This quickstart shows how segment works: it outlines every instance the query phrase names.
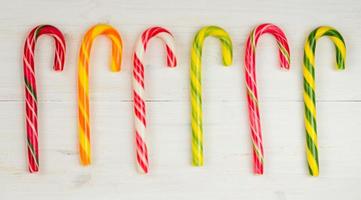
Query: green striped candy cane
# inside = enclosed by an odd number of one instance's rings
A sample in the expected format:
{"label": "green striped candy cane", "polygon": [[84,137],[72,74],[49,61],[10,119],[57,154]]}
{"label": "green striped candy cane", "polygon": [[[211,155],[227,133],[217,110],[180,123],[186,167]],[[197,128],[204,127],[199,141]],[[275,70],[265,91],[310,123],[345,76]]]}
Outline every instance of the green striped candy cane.
{"label": "green striped candy cane", "polygon": [[218,38],[221,42],[223,61],[224,65],[228,66],[232,64],[232,43],[230,37],[226,31],[219,27],[215,26],[207,26],[199,30],[194,39],[191,51],[191,67],[190,71],[191,87],[191,100],[192,118],[191,122],[192,132],[192,153],[193,157],[192,164],[195,166],[202,166],[204,162],[203,159],[203,138],[202,115],[202,103],[201,70],[201,66],[202,48],[205,40],[208,36],[212,36]]}
{"label": "green striped candy cane", "polygon": [[304,101],[305,111],[304,116],[306,136],[306,152],[308,164],[309,172],[311,176],[319,176],[318,148],[317,135],[316,110],[315,89],[315,57],[316,41],[323,36],[327,36],[331,39],[334,44],[336,51],[336,61],[338,70],[344,70],[345,66],[346,48],[344,40],[340,33],[332,27],[325,26],[321,26],[312,31],[309,36],[305,44],[304,51],[303,67],[304,87]]}

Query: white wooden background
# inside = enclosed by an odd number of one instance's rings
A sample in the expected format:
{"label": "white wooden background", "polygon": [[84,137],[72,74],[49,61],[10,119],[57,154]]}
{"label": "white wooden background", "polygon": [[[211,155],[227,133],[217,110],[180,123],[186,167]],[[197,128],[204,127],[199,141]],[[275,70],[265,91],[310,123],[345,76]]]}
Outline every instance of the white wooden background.
{"label": "white wooden background", "polygon": [[[131,199],[276,199],[280,200],[323,199],[361,199],[361,115],[361,2],[356,0],[288,1],[275,0],[245,1],[235,0],[209,1],[133,0],[129,1],[73,0],[54,1],[44,0],[1,0],[0,17],[0,199]],[[143,30],[156,24],[169,28],[175,36],[179,66],[175,69],[166,69],[164,49],[157,40],[152,41],[146,57],[146,86],[148,121],[148,136],[150,155],[150,175],[138,175],[135,166],[131,88],[131,54],[136,40]],[[335,26],[343,35],[347,44],[347,69],[338,73],[334,66],[334,49],[329,39],[321,39],[317,46],[317,86],[320,157],[320,177],[315,178],[308,175],[305,157],[305,136],[303,124],[302,71],[303,44],[309,32],[321,24]],[[36,53],[36,66],[39,95],[40,173],[32,174],[27,173],[24,115],[22,57],[23,43],[28,32],[35,26],[44,23],[55,25],[66,35],[67,49],[65,70],[59,74],[52,70],[54,42],[46,36],[38,41]],[[257,67],[265,151],[265,175],[257,176],[252,173],[252,160],[245,93],[243,63],[243,46],[249,31],[257,25],[266,22],[271,22],[280,26],[288,37],[291,49],[291,70],[287,72],[279,68],[274,38],[267,36],[262,37],[257,48]],[[82,36],[88,28],[97,23],[109,23],[118,29],[124,41],[124,59],[121,73],[110,73],[109,68],[110,41],[102,37],[96,40],[91,59],[91,116],[93,163],[90,167],[82,167],[79,162],[77,146],[77,90],[76,86],[77,56]],[[204,46],[203,67],[203,96],[205,143],[205,166],[201,168],[191,167],[191,142],[189,91],[189,55],[193,38],[198,29],[206,25],[219,25],[229,32],[234,42],[234,64],[229,68],[222,67],[218,40],[209,38]]]}

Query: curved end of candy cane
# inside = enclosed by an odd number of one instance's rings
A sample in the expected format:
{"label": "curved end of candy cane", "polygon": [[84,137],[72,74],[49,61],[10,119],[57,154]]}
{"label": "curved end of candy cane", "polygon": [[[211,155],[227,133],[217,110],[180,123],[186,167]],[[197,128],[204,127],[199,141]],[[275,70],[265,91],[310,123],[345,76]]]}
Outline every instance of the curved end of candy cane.
{"label": "curved end of candy cane", "polygon": [[177,62],[175,50],[175,40],[173,36],[170,31],[162,27],[156,26],[155,27],[151,27],[145,30],[138,41],[137,45],[135,49],[134,53],[143,64],[144,54],[147,48],[148,44],[151,39],[155,37],[161,39],[165,45],[166,55],[166,60],[167,66],[172,68],[177,66]]}
{"label": "curved end of candy cane", "polygon": [[222,55],[223,65],[226,67],[228,67],[232,65],[233,61],[233,50],[232,50],[233,48],[232,43],[230,39],[229,37],[229,39],[230,43],[228,44],[224,44],[226,43],[222,42]]}
{"label": "curved end of candy cane", "polygon": [[233,46],[230,38],[227,33],[226,37],[227,36],[229,41],[226,43],[227,42],[222,42],[222,51],[223,63],[225,67],[231,66],[233,62]]}
{"label": "curved end of candy cane", "polygon": [[171,68],[173,68],[177,67],[177,61],[175,55],[174,58],[168,59],[167,60],[167,66]]}
{"label": "curved end of candy cane", "polygon": [[223,56],[223,63],[225,67],[228,67],[232,65],[233,61],[232,61],[233,59],[232,52],[228,52],[230,53],[225,53],[227,54]]}
{"label": "curved end of candy cane", "polygon": [[289,59],[287,62],[283,63],[281,63],[281,68],[287,70],[291,69],[290,68],[290,64]]}
{"label": "curved end of candy cane", "polygon": [[110,68],[112,72],[117,72],[121,71],[122,57],[122,53],[123,49],[122,45],[122,40],[119,34],[118,34],[116,38],[118,39],[112,39],[112,48],[111,63]]}
{"label": "curved end of candy cane", "polygon": [[324,36],[328,36],[332,41],[335,47],[336,53],[336,69],[339,70],[344,70],[345,68],[346,52],[346,45],[343,36],[334,28],[330,26],[319,26],[311,32],[307,38],[305,45],[305,56],[307,53],[307,55],[314,63],[315,49],[316,41],[320,38]]}
{"label": "curved end of candy cane", "polygon": [[281,66],[279,66],[283,69],[288,70],[290,69],[290,51],[287,43],[286,42],[287,47],[282,47],[284,46],[279,45],[280,63]]}
{"label": "curved end of candy cane", "polygon": [[232,41],[228,33],[222,28],[217,26],[212,25],[210,26],[206,26],[201,28],[196,34],[194,38],[192,47],[192,51],[191,55],[193,60],[198,60],[197,64],[198,62],[199,64],[202,56],[202,52],[203,44],[206,38],[210,36],[214,37],[220,40],[221,42],[221,46],[222,58],[224,66],[228,66],[232,65],[233,55],[233,48]]}
{"label": "curved end of candy cane", "polygon": [[85,34],[82,41],[79,57],[84,57],[84,59],[81,59],[84,64],[88,68],[90,53],[91,47],[94,40],[97,36],[102,35],[106,36],[107,37],[111,40],[112,46],[112,50],[110,68],[111,71],[114,72],[120,71],[121,67],[122,55],[123,44],[120,35],[117,30],[110,25],[106,24],[99,24],[92,26]]}
{"label": "curved end of candy cane", "polygon": [[110,71],[113,72],[120,72],[121,70],[121,63],[120,65],[121,61],[115,62],[114,61],[113,57],[111,60]]}
{"label": "curved end of candy cane", "polygon": [[167,66],[173,68],[177,66],[177,59],[174,51],[176,50],[169,48],[168,44],[167,46],[166,44],[167,58]]}

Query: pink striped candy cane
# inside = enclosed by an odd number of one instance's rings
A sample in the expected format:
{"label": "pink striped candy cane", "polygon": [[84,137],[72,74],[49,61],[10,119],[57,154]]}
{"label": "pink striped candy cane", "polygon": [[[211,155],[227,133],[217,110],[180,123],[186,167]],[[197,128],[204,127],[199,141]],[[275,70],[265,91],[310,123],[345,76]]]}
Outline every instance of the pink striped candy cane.
{"label": "pink striped candy cane", "polygon": [[137,165],[141,173],[147,173],[149,168],[148,156],[147,145],[145,140],[146,124],[146,108],[144,94],[144,54],[147,48],[147,44],[153,37],[157,37],[161,39],[165,44],[167,55],[167,63],[168,67],[176,67],[176,60],[174,48],[174,39],[171,33],[167,30],[161,27],[153,27],[146,30],[142,33],[141,37],[138,42],[133,56],[133,94],[134,104],[135,126],[136,147],[136,151]]}
{"label": "pink striped candy cane", "polygon": [[245,56],[244,60],[245,68],[245,75],[247,91],[247,96],[249,116],[250,127],[251,135],[253,146],[253,152],[254,172],[257,174],[263,174],[263,157],[264,159],[263,145],[261,129],[260,118],[258,102],[258,94],[256,84],[255,54],[255,50],[258,40],[260,36],[267,33],[273,35],[276,39],[278,45],[279,51],[279,56],[281,68],[289,69],[290,59],[290,53],[287,39],[285,35],[282,30],[278,27],[272,24],[267,23],[258,26],[251,32],[247,40],[245,48]]}

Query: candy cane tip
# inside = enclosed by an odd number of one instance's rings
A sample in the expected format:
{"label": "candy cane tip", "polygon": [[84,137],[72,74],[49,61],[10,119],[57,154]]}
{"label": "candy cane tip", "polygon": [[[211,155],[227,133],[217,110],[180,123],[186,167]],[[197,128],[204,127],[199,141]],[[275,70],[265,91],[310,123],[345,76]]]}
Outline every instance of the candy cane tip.
{"label": "candy cane tip", "polygon": [[64,68],[54,68],[54,71],[58,72],[62,72]]}
{"label": "candy cane tip", "polygon": [[111,72],[120,72],[122,70],[119,68],[115,69],[111,69]]}
{"label": "candy cane tip", "polygon": [[84,160],[86,161],[82,160],[81,163],[83,166],[88,166],[92,163],[91,162],[90,160]]}
{"label": "candy cane tip", "polygon": [[204,164],[201,160],[200,162],[192,162],[192,165],[195,167],[200,167],[204,166]]}
{"label": "candy cane tip", "polygon": [[319,170],[318,169],[313,171],[310,170],[309,172],[310,176],[314,177],[318,177],[319,175]]}
{"label": "candy cane tip", "polygon": [[232,57],[228,57],[224,59],[223,62],[224,66],[228,67],[232,65],[233,61],[232,62]]}
{"label": "candy cane tip", "polygon": [[29,169],[29,172],[34,174],[39,172],[39,169],[33,169],[35,170]]}
{"label": "candy cane tip", "polygon": [[257,175],[263,175],[264,171],[263,167],[263,163],[262,165],[254,166],[254,174]]}
{"label": "candy cane tip", "polygon": [[337,69],[340,70],[345,70],[346,67],[345,64],[340,64],[339,68]]}
{"label": "candy cane tip", "polygon": [[149,170],[147,169],[139,168],[138,171],[140,174],[148,174]]}
{"label": "candy cane tip", "polygon": [[167,60],[167,66],[171,68],[173,68],[177,66],[177,61],[174,57],[173,59],[175,60],[168,59],[170,60]]}
{"label": "candy cane tip", "polygon": [[286,65],[282,67],[283,69],[288,70],[290,69],[290,65],[286,64],[288,65]]}

